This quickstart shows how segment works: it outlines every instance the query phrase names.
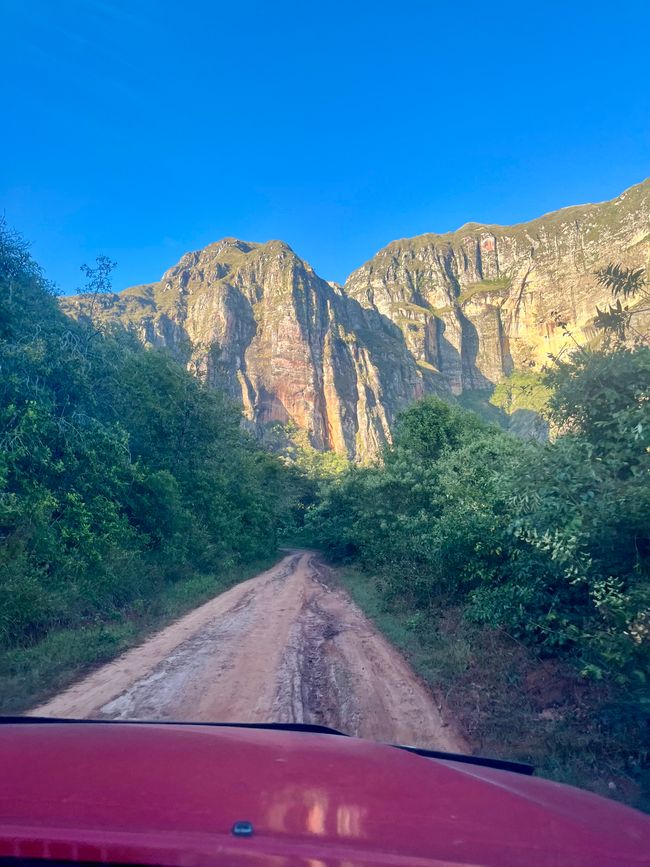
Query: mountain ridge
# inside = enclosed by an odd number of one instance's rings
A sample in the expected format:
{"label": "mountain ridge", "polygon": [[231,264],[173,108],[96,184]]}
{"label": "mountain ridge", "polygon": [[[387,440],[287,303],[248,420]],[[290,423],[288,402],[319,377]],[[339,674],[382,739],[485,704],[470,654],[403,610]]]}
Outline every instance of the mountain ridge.
{"label": "mountain ridge", "polygon": [[325,280],[284,241],[251,242],[228,237],[186,254],[157,280],[92,300],[82,295],[60,299],[67,313],[122,324],[147,345],[167,348],[209,383],[223,388],[241,403],[249,427],[261,434],[270,423],[291,421],[307,431],[315,448],[331,449],[358,460],[372,459],[389,440],[396,413],[423,394],[458,395],[466,391],[488,389],[516,368],[536,367],[563,348],[567,337],[556,322],[563,319],[578,338],[589,335],[596,305],[606,302],[609,293],[595,282],[594,270],[611,260],[646,267],[650,261],[650,180],[645,180],[609,202],[572,206],[510,227],[468,222],[453,233],[423,235],[392,241],[350,274],[343,286]]}
{"label": "mountain ridge", "polygon": [[420,239],[444,239],[456,237],[467,230],[475,231],[475,229],[513,231],[552,219],[558,218],[569,211],[576,212],[584,212],[591,208],[596,208],[606,205],[614,205],[632,193],[638,192],[642,194],[650,189],[650,176],[640,182],[627,188],[620,194],[612,199],[566,206],[546,212],[539,216],[512,224],[492,223],[477,221],[468,221],[456,229],[445,232],[427,232],[392,240],[385,245],[378,252],[384,250],[394,244],[402,242],[414,242]]}

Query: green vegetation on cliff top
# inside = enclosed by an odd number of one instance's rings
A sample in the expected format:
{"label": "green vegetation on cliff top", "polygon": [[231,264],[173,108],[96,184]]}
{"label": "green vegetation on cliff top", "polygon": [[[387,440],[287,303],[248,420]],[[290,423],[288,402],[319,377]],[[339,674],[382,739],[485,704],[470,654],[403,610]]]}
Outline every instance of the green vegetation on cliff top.
{"label": "green vegetation on cliff top", "polygon": [[492,235],[497,238],[510,237],[516,240],[527,240],[538,236],[543,233],[556,233],[579,222],[589,224],[596,235],[623,223],[627,215],[650,202],[650,178],[630,188],[613,200],[597,203],[566,207],[549,213],[530,221],[509,226],[469,222],[455,231],[444,233],[429,233],[393,241],[377,253],[376,257],[392,257],[398,250],[409,249],[415,251],[434,246],[448,247],[481,234]]}

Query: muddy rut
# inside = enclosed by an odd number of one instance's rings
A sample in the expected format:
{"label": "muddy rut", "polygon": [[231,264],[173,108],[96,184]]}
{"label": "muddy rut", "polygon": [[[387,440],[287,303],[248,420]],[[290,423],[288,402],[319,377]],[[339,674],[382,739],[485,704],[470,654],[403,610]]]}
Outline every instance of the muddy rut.
{"label": "muddy rut", "polygon": [[312,552],[295,551],[267,572],[240,584],[198,608],[141,644],[30,712],[34,715],[85,718],[212,721],[229,722],[297,722],[327,725],[361,737],[452,751],[466,750],[466,746],[443,719],[433,697],[399,653],[378,632],[343,590],[332,583],[328,570]]}

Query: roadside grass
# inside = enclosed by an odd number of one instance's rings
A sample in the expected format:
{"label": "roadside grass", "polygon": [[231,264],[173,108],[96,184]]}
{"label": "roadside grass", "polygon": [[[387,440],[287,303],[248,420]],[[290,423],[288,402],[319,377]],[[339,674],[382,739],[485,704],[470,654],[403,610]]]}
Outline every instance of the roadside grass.
{"label": "roadside grass", "polygon": [[644,756],[630,750],[630,743],[642,743],[643,736],[619,699],[603,685],[584,680],[569,664],[536,656],[530,649],[500,631],[465,621],[462,608],[444,606],[415,614],[402,603],[385,599],[381,581],[351,566],[335,569],[335,576],[386,637],[402,651],[420,677],[432,688],[444,718],[466,738],[473,753],[531,762],[538,775],[589,790],[650,812],[650,775],[644,769]]}
{"label": "roadside grass", "polygon": [[109,620],[73,629],[63,629],[51,632],[45,639],[32,646],[0,652],[0,714],[19,714],[48,699],[94,668],[110,661],[191,610],[233,586],[269,568],[287,554],[278,552],[273,555],[247,564],[234,567],[218,575],[200,574],[164,587],[155,597],[140,600],[129,608],[112,614]]}

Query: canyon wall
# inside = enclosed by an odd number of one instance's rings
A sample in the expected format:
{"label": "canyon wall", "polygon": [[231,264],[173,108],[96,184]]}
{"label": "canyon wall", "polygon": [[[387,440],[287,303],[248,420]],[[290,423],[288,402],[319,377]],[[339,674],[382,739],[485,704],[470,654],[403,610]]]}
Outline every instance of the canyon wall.
{"label": "canyon wall", "polygon": [[147,345],[167,348],[215,387],[222,387],[240,402],[249,425],[260,433],[269,423],[292,421],[307,430],[316,449],[333,449],[358,460],[371,459],[388,439],[397,412],[425,393],[458,395],[465,391],[487,389],[516,368],[542,366],[550,353],[559,353],[568,340],[557,321],[565,321],[577,341],[592,339],[595,307],[609,302],[608,292],[598,285],[593,272],[610,261],[646,267],[650,264],[650,180],[609,202],[566,208],[527,223],[506,227],[469,223],[455,232],[442,235],[428,234],[391,243],[350,276],[342,287],[324,281],[283,242],[251,243],[228,238],[186,255],[157,282],[94,298],[84,295],[61,299],[67,313],[122,324]]}

